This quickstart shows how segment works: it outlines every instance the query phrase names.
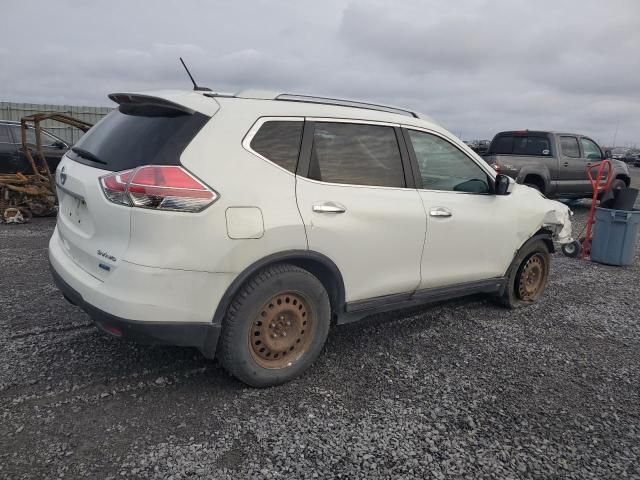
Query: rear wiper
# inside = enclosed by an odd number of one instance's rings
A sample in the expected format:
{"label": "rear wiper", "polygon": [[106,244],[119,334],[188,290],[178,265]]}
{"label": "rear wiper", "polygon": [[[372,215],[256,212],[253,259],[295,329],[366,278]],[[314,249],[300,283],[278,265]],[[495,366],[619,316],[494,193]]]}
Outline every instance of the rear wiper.
{"label": "rear wiper", "polygon": [[95,155],[87,150],[80,148],[76,147],[72,147],[72,151],[81,157],[94,162],[106,165],[108,163],[100,159]]}

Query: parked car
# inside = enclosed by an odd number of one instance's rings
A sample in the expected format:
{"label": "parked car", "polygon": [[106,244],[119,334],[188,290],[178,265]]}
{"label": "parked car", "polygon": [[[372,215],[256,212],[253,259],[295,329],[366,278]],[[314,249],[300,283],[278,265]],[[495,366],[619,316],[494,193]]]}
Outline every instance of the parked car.
{"label": "parked car", "polygon": [[234,376],[252,386],[267,386],[287,381],[304,372],[320,353],[331,325],[352,322],[381,311],[480,293],[492,295],[508,307],[523,307],[538,300],[546,287],[554,242],[571,242],[570,209],[496,172],[456,137],[426,118],[412,112],[367,104],[253,91],[225,97],[206,92],[165,92],[144,94],[122,93],[109,95],[120,106],[95,126],[64,156],[56,174],[60,211],[48,251],[54,279],[67,299],[86,310],[100,328],[111,335],[143,341],[197,347],[210,359],[217,353],[224,367]]}
{"label": "parked car", "polygon": [[[21,126],[19,122],[7,121],[0,120],[0,173],[9,174],[20,172],[21,173],[31,173],[32,169],[24,152],[22,147],[21,132]],[[69,149],[69,145],[61,139],[43,129],[42,134],[42,142],[43,152],[49,168],[51,172],[55,171],[64,153]],[[27,128],[27,143],[34,146],[36,145],[35,130],[32,128]]]}
{"label": "parked car", "polygon": [[[588,177],[587,167],[608,157],[592,139],[579,134],[524,130],[499,132],[492,141],[485,159],[494,169],[515,179],[518,183],[525,184],[538,190],[550,198],[587,198],[592,196],[592,187]],[[614,179],[610,188],[617,189],[629,186],[631,177],[627,166],[623,161],[612,160]]]}
{"label": "parked car", "polygon": [[640,152],[638,149],[627,148],[621,147],[617,147],[611,150],[612,155],[611,155],[613,159],[619,160],[628,163],[633,163],[637,159]]}
{"label": "parked car", "polygon": [[477,144],[477,150],[475,151],[481,155],[483,155],[487,153],[491,142],[488,140],[479,140]]}

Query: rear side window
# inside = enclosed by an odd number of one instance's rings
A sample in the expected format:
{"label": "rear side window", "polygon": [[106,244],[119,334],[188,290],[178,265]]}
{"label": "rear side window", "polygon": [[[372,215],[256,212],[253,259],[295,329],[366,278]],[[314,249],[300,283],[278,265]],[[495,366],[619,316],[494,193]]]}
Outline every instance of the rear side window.
{"label": "rear side window", "polygon": [[580,158],[580,152],[578,144],[576,137],[570,136],[561,136],[561,149],[564,156],[572,158]]}
{"label": "rear side window", "polygon": [[303,125],[303,121],[267,121],[260,128],[251,141],[250,146],[252,150],[283,168],[293,173],[296,169],[302,135]]}
{"label": "rear side window", "polygon": [[148,115],[121,112],[119,108],[110,113],[84,135],[67,155],[74,160],[98,168],[114,171],[126,170],[143,165],[178,165],[181,153],[210,118],[200,113],[188,114],[184,113],[149,111]]}
{"label": "rear side window", "polygon": [[550,146],[548,138],[544,136],[524,135],[502,135],[495,139],[491,145],[490,153],[494,154],[517,155],[523,155],[544,156],[550,154]]}
{"label": "rear side window", "polygon": [[5,125],[0,125],[0,143],[13,143],[13,140],[10,134],[8,127]]}
{"label": "rear side window", "polygon": [[345,184],[394,187],[404,187],[405,183],[401,157],[395,131],[392,127],[360,124],[318,122],[315,125],[311,158],[310,178],[327,182]]}

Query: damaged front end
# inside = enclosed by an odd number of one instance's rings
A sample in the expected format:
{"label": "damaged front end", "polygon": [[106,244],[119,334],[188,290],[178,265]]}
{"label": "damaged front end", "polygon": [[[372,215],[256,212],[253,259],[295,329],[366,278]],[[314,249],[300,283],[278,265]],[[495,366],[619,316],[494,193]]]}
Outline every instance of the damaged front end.
{"label": "damaged front end", "polygon": [[541,227],[551,232],[554,242],[560,245],[564,245],[573,242],[571,217],[574,213],[565,205],[556,201],[549,200],[551,208],[545,214],[542,221]]}

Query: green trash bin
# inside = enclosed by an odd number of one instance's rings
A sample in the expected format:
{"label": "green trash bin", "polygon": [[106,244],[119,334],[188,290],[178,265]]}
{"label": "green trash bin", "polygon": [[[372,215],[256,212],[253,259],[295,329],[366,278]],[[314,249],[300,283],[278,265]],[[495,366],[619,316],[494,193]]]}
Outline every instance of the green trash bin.
{"label": "green trash bin", "polygon": [[633,265],[640,224],[640,210],[616,210],[597,207],[590,254],[592,260],[596,262],[611,265],[624,266]]}

